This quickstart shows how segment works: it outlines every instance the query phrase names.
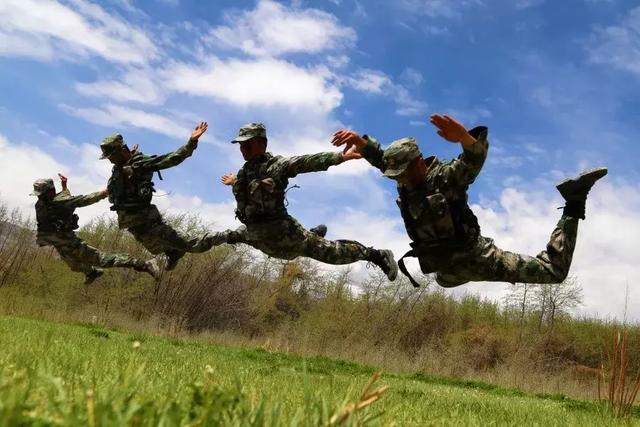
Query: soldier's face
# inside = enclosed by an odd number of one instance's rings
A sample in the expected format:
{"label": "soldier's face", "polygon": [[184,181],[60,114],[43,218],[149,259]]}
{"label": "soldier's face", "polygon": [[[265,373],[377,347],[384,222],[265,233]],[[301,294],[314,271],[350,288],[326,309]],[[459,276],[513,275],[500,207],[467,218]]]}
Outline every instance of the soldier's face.
{"label": "soldier's face", "polygon": [[239,143],[241,152],[245,161],[248,161],[261,155],[265,153],[266,149],[266,141],[259,139],[250,139],[252,140],[244,141]]}
{"label": "soldier's face", "polygon": [[412,162],[403,173],[395,177],[395,180],[400,184],[411,188],[420,185],[424,180],[426,170],[426,166],[422,157],[421,156],[412,161]]}
{"label": "soldier's face", "polygon": [[129,149],[126,147],[124,147],[120,150],[115,152],[111,155],[107,157],[112,164],[116,165],[120,165],[126,163],[126,161],[128,161],[131,156]]}

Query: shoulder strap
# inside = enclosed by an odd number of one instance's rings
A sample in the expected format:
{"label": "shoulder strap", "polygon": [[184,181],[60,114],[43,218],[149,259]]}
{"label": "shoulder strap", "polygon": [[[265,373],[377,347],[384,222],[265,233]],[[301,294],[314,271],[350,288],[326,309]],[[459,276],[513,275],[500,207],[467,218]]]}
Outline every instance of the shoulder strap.
{"label": "shoulder strap", "polygon": [[409,257],[417,257],[417,255],[414,250],[415,249],[412,249],[407,252],[399,259],[398,264],[399,269],[408,279],[414,288],[420,288],[420,284],[411,276],[406,267],[404,262],[404,258]]}

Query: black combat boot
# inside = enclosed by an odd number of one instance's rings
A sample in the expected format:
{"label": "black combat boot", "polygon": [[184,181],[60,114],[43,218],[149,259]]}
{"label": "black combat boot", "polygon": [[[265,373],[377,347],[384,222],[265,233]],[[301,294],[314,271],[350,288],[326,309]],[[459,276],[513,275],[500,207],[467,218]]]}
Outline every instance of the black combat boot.
{"label": "black combat boot", "polygon": [[587,195],[595,182],[606,175],[609,170],[605,167],[591,169],[586,171],[574,178],[566,179],[560,183],[556,187],[566,202],[563,213],[564,215],[576,218],[585,219],[585,206]]}
{"label": "black combat boot", "polygon": [[389,250],[384,250],[370,249],[370,254],[369,261],[372,262],[380,268],[387,276],[390,281],[394,281],[396,279],[398,271],[398,266],[394,258],[393,252]]}
{"label": "black combat boot", "polygon": [[185,254],[185,252],[179,251],[169,251],[164,253],[167,257],[167,262],[165,268],[165,270],[170,271],[174,269],[179,261]]}
{"label": "black combat boot", "polygon": [[327,226],[323,224],[321,224],[317,226],[310,229],[309,231],[323,238],[326,236],[327,230]]}
{"label": "black combat boot", "polygon": [[104,271],[100,269],[93,268],[90,272],[85,275],[85,280],[83,284],[88,285],[92,283],[104,274]]}

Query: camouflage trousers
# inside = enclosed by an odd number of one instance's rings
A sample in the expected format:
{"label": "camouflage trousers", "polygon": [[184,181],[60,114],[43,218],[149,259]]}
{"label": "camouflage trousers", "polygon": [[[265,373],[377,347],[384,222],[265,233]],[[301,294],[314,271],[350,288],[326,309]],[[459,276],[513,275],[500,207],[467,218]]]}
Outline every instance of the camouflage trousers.
{"label": "camouflage trousers", "polygon": [[234,231],[227,231],[216,234],[217,244],[224,243],[245,243],[272,257],[288,260],[301,256],[311,258],[329,264],[337,265],[348,264],[360,261],[369,261],[373,250],[356,241],[348,240],[339,240],[333,241],[325,239],[307,230],[291,216],[284,219],[267,221],[259,223],[249,224],[246,229],[242,228]]}
{"label": "camouflage trousers", "polygon": [[53,232],[49,233],[38,233],[37,242],[40,246],[53,246],[57,251],[64,262],[69,266],[72,271],[80,272],[87,274],[93,271],[94,267],[109,268],[113,267],[132,268],[138,271],[143,271],[145,267],[145,262],[139,259],[133,258],[125,254],[109,253],[105,253],[89,245],[81,239],[73,232]]}
{"label": "camouflage trousers", "polygon": [[480,236],[475,245],[470,250],[450,255],[446,261],[437,258],[429,257],[420,260],[421,264],[430,264],[435,266],[437,283],[444,287],[455,287],[471,281],[497,281],[514,283],[561,283],[567,276],[570,268],[577,237],[578,219],[573,217],[563,216],[552,233],[546,249],[534,257],[527,255],[518,254],[500,249],[494,243],[492,239]]}
{"label": "camouflage trousers", "polygon": [[198,237],[187,236],[179,232],[162,220],[162,218],[158,218],[152,221],[127,228],[134,238],[139,242],[150,252],[155,255],[162,253],[169,255],[182,255],[187,252],[199,253],[204,252],[212,248],[216,243],[215,233],[213,234],[206,233]]}

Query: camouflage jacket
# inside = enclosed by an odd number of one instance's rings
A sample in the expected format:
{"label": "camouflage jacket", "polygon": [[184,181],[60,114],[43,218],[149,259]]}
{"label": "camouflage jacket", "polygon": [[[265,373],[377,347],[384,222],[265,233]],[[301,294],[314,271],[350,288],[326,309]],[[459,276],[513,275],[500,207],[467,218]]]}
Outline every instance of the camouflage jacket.
{"label": "camouflage jacket", "polygon": [[327,170],[330,166],[337,165],[343,162],[342,154],[338,152],[326,152],[310,155],[305,155],[285,158],[267,153],[255,159],[246,162],[237,174],[237,179],[232,189],[237,203],[236,216],[242,223],[249,224],[269,220],[285,218],[288,214],[285,204],[285,193],[290,179],[301,173],[321,171]]}
{"label": "camouflage jacket", "polygon": [[[399,184],[398,189],[399,197],[396,201],[400,209],[407,233],[413,242],[413,249],[464,246],[477,238],[480,232],[478,221],[468,205],[467,189],[479,173],[487,156],[488,146],[486,127],[476,127],[468,132],[478,141],[471,147],[463,149],[463,153],[456,159],[444,162],[433,156],[426,159],[427,169],[424,181],[420,186],[411,189]],[[372,137],[366,137],[367,143],[363,150],[363,156],[370,164],[384,172],[383,156],[384,152],[379,143]]]}
{"label": "camouflage jacket", "polygon": [[37,225],[37,239],[39,244],[46,244],[46,238],[56,234],[73,232],[78,226],[78,217],[74,212],[76,208],[87,206],[95,203],[99,201],[104,197],[101,192],[97,192],[86,195],[71,196],[70,190],[66,189],[57,194],[53,199],[47,200],[43,198],[39,198],[35,205]]}
{"label": "camouflage jacket", "polygon": [[109,191],[109,200],[112,205],[110,210],[117,211],[119,228],[127,228],[154,220],[160,217],[156,207],[150,203],[154,192],[153,173],[178,165],[191,155],[197,147],[197,140],[190,140],[176,151],[161,155],[145,155],[140,152],[135,152],[129,161],[123,165],[114,165],[107,187]]}

